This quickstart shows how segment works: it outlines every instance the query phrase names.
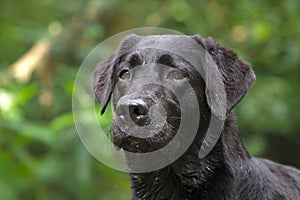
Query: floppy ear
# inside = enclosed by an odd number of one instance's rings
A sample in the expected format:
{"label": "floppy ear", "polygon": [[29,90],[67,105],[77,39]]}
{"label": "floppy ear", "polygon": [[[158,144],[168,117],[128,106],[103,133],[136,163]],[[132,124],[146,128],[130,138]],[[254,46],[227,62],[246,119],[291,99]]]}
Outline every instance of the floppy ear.
{"label": "floppy ear", "polygon": [[110,57],[100,63],[94,71],[93,74],[93,85],[94,93],[101,106],[100,110],[101,114],[103,114],[112,94],[114,83],[113,72],[115,63],[116,63],[115,59],[115,55],[111,55]]}
{"label": "floppy ear", "polygon": [[247,92],[253,83],[256,78],[254,73],[250,65],[238,59],[236,53],[229,49],[225,48],[221,46],[217,43],[210,37],[206,39],[202,38],[199,36],[193,36],[192,38],[195,40],[207,50],[218,67],[220,73],[221,73],[225,88],[226,93],[227,105],[227,113],[231,110],[240,102]]}
{"label": "floppy ear", "polygon": [[124,56],[130,52],[135,45],[139,42],[140,38],[140,36],[134,34],[130,34],[123,39],[116,53],[112,55],[108,58],[100,63],[94,71],[93,74],[93,87],[95,95],[100,104],[101,108],[100,110],[101,114],[103,114],[108,103],[110,99],[115,83],[115,78],[113,77],[114,73],[115,66],[122,60]]}

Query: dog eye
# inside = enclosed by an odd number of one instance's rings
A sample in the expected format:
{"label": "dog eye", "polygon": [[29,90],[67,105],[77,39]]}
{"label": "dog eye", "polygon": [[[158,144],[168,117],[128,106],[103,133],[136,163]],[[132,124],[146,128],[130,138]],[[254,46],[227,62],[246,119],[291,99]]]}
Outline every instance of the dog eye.
{"label": "dog eye", "polygon": [[169,79],[179,80],[185,78],[184,74],[182,72],[178,70],[172,70],[167,76],[168,80]]}
{"label": "dog eye", "polygon": [[128,80],[130,78],[130,74],[129,70],[125,69],[127,70],[122,70],[119,75],[119,78],[123,80]]}

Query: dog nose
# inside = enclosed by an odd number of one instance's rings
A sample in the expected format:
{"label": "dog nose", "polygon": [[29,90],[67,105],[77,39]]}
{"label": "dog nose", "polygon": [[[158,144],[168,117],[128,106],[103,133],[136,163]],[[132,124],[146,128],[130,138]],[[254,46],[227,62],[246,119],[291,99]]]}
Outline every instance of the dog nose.
{"label": "dog nose", "polygon": [[132,119],[135,123],[141,126],[146,125],[149,119],[148,113],[149,111],[147,104],[141,99],[138,99],[130,101],[129,106],[129,112]]}
{"label": "dog nose", "polygon": [[122,103],[118,104],[116,111],[117,111],[117,115],[122,115],[126,118],[128,119],[129,115],[134,122],[134,123],[140,126],[144,126],[149,124],[150,122],[149,113],[149,109],[147,103],[142,99],[129,99],[129,100],[121,102]]}

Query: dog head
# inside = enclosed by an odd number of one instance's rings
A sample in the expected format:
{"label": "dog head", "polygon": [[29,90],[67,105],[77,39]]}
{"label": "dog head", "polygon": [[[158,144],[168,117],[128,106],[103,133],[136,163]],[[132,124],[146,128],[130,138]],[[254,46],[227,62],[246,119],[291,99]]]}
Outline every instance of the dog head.
{"label": "dog head", "polygon": [[[123,40],[117,52],[98,65],[93,76],[93,86],[95,94],[101,106],[101,114],[103,114],[112,94],[115,117],[113,127],[113,143],[118,147],[131,152],[151,152],[161,148],[170,142],[178,131],[181,120],[182,112],[193,113],[198,107],[201,111],[198,132],[202,133],[200,138],[204,138],[209,122],[213,107],[218,107],[218,102],[213,97],[219,88],[208,90],[207,81],[201,72],[205,74],[205,68],[199,71],[186,57],[191,57],[202,66],[210,67],[210,63],[217,66],[219,76],[215,76],[215,82],[222,82],[226,99],[225,105],[219,102],[225,109],[228,114],[244,96],[256,78],[249,65],[239,60],[234,52],[221,46],[210,38],[205,39],[198,36],[184,36],[166,35],[144,36],[130,35]],[[204,51],[198,52],[190,50],[198,47]],[[196,104],[191,99],[198,99]],[[193,42],[186,42],[187,38]],[[210,59],[205,59],[208,54]],[[186,52],[181,55],[181,51]]]}

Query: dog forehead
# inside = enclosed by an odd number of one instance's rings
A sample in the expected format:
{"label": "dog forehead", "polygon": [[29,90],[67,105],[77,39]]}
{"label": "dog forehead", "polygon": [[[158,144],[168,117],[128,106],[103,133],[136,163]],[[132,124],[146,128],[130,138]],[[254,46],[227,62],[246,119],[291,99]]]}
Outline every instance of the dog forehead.
{"label": "dog forehead", "polygon": [[136,43],[136,48],[142,48],[147,47],[145,48],[153,47],[157,47],[158,49],[163,48],[172,49],[172,47],[177,46],[177,48],[185,43],[189,40],[191,40],[191,38],[187,36],[183,35],[151,35],[149,36],[141,36],[141,38],[137,44]]}
{"label": "dog forehead", "polygon": [[187,54],[195,53],[199,54],[199,52],[205,52],[205,50],[193,39],[189,36],[183,35],[153,35],[143,36],[132,34],[124,38],[120,45],[118,50],[119,54],[126,54],[133,51],[137,50],[148,49],[156,49],[166,51],[171,53],[180,54]]}

